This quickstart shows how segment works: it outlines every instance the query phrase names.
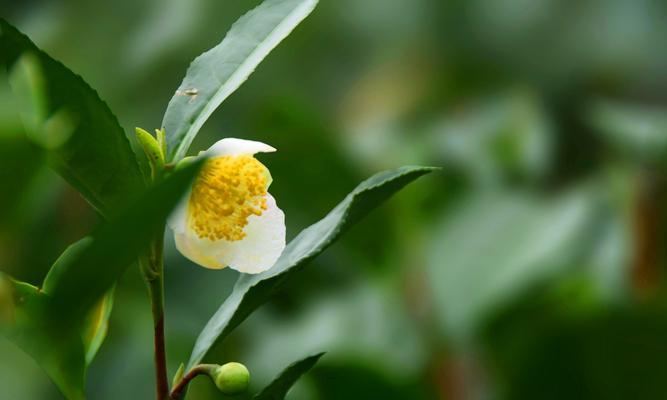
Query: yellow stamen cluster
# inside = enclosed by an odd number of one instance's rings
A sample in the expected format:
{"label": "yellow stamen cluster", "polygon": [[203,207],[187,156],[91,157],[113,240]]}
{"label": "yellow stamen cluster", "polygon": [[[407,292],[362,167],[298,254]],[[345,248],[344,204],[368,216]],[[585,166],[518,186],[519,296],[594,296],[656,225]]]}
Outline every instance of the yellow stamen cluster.
{"label": "yellow stamen cluster", "polygon": [[245,238],[244,228],[247,224],[249,215],[259,216],[267,207],[266,200],[267,188],[270,183],[270,176],[266,167],[250,155],[220,156],[206,162],[193,185],[189,205],[189,225],[200,238],[207,238],[213,241],[220,240],[236,241]]}

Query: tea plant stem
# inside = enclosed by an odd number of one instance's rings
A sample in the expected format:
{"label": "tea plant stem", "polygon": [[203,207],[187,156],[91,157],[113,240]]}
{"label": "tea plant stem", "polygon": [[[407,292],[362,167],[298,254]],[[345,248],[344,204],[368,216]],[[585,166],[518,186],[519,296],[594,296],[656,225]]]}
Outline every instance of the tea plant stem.
{"label": "tea plant stem", "polygon": [[171,392],[170,399],[175,400],[180,399],[191,380],[193,380],[196,376],[204,374],[209,374],[218,366],[211,364],[201,364],[192,368],[174,387]]}
{"label": "tea plant stem", "polygon": [[169,387],[167,377],[164,324],[164,288],[163,265],[163,234],[159,234],[153,244],[148,259],[148,268],[143,271],[147,282],[151,303],[154,328],[154,359],[156,375],[156,384],[157,400],[165,400],[169,399]]}

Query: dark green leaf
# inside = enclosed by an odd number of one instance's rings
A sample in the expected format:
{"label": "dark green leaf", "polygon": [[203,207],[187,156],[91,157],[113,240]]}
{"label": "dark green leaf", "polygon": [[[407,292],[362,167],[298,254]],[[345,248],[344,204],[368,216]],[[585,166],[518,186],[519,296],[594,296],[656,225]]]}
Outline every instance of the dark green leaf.
{"label": "dark green leaf", "polygon": [[104,338],[112,301],[111,286],[131,262],[136,259],[154,237],[160,233],[167,216],[189,185],[202,163],[198,162],[182,168],[151,189],[135,204],[91,238],[85,238],[71,246],[57,260],[45,279],[43,292],[31,285],[7,279],[0,279],[0,319],[2,331],[41,365],[68,399],[82,399],[85,370]]}
{"label": "dark green leaf", "polygon": [[[20,226],[26,203],[31,199],[27,196],[35,186],[37,179],[44,170],[45,166],[40,152],[24,137],[20,130],[20,136],[4,135],[0,131],[0,182],[2,182],[2,194],[0,198],[0,226],[6,229],[15,224]],[[11,233],[18,235],[18,229]]]}
{"label": "dark green leaf", "polygon": [[324,218],[301,232],[286,248],[274,266],[266,272],[255,275],[240,275],[232,293],[209,321],[197,339],[188,365],[188,369],[200,362],[215,344],[226,336],[257,308],[269,299],[279,286],[340,237],[344,232],[396,192],[419,177],[435,169],[431,167],[408,166],[393,170],[379,173],[363,182],[340,203]]}
{"label": "dark green leaf", "polygon": [[[91,362],[105,337],[113,301],[113,289],[100,298],[95,307],[89,312],[80,328],[76,324],[67,329],[62,329],[58,321],[44,317],[42,313],[51,291],[59,284],[59,280],[73,263],[92,242],[92,238],[86,237],[67,248],[50,269],[45,279],[41,290],[27,283],[5,278],[0,273],[0,326],[5,334],[18,346],[33,357],[47,373],[67,398],[74,399],[83,398],[83,387],[86,368]],[[11,294],[10,298],[2,295],[2,291]]]}
{"label": "dark green leaf", "polygon": [[[86,363],[90,364],[106,336],[108,321],[113,305],[113,288],[98,300],[97,304],[89,313],[83,325],[81,335],[84,342],[86,357]],[[68,247],[52,266],[44,280],[42,287],[42,291],[47,294],[51,293],[54,287],[56,287],[60,278],[73,263],[92,242],[92,238],[86,237]]]}
{"label": "dark green leaf", "polygon": [[186,76],[168,105],[162,124],[166,131],[168,143],[168,161],[177,161],[184,157],[192,141],[203,124],[221,103],[243,83],[256,67],[315,7],[317,0],[265,0],[261,5],[247,13],[236,22],[221,43],[196,58],[189,67]]}
{"label": "dark green leaf", "polygon": [[145,250],[152,239],[162,231],[166,218],[189,185],[201,165],[201,161],[178,170],[153,187],[134,204],[97,233],[89,244],[73,250],[77,256],[67,258],[68,266],[64,267],[54,283],[49,282],[51,300],[46,314],[64,319],[63,323],[79,322],[87,313],[112,286],[129,265]]}
{"label": "dark green leaf", "polygon": [[77,75],[39,49],[24,35],[4,20],[0,19],[0,60],[5,68],[11,72],[14,91],[20,103],[25,103],[23,118],[27,129],[38,144],[48,148],[49,162],[71,184],[98,210],[104,215],[112,215],[126,207],[145,186],[141,172],[128,140],[116,118],[94,90]]}
{"label": "dark green leaf", "polygon": [[52,266],[44,279],[42,286],[42,290],[46,293],[51,293],[58,284],[61,277],[68,267],[79,257],[86,248],[92,244],[93,240],[91,237],[84,237],[84,238],[67,247],[63,253],[59,257]]}
{"label": "dark green leaf", "polygon": [[303,374],[310,370],[324,353],[319,353],[295,362],[290,365],[273,381],[258,394],[253,398],[256,400],[283,400],[290,389]]}
{"label": "dark green leaf", "polygon": [[72,400],[79,400],[84,398],[84,382],[86,365],[83,342],[77,331],[64,330],[58,329],[47,320],[41,317],[42,304],[47,300],[47,296],[34,286],[26,283],[16,281],[0,273],[0,307],[3,317],[0,326],[2,333],[24,351],[36,360],[53,381],[66,398]]}

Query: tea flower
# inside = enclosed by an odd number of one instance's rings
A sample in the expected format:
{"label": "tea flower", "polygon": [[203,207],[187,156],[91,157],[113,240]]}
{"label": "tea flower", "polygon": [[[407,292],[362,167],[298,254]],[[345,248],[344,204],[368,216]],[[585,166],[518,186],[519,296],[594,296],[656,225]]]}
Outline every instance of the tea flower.
{"label": "tea flower", "polygon": [[177,249],[187,258],[206,268],[219,269],[227,266],[243,273],[257,273],[270,269],[285,248],[285,233],[284,214],[267,190],[272,181],[269,170],[252,155],[261,152],[275,152],[274,148],[261,142],[230,138],[219,141],[202,154],[208,158],[195,180],[190,191],[169,219],[168,223],[174,234]]}

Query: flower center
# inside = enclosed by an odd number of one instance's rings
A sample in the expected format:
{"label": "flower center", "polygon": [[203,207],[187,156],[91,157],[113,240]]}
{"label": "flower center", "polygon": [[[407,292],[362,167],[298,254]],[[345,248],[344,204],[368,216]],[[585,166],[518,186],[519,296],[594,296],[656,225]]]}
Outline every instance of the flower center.
{"label": "flower center", "polygon": [[193,184],[189,205],[189,218],[188,223],[200,238],[207,238],[213,241],[219,240],[238,241],[245,237],[244,227],[248,224],[248,219],[250,215],[260,216],[267,207],[266,200],[267,189],[271,181],[268,169],[251,155],[234,155],[217,157],[207,161]]}

